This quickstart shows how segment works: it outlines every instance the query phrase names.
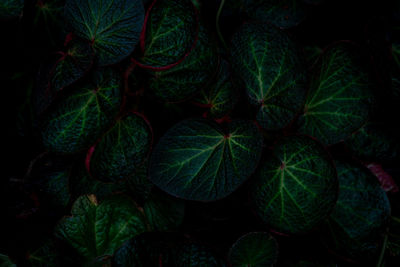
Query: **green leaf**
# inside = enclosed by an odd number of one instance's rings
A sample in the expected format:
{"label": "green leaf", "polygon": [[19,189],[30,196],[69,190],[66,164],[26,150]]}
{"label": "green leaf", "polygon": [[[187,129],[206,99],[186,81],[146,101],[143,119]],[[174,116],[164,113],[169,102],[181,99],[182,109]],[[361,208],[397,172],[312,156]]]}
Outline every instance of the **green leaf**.
{"label": "green leaf", "polygon": [[142,203],[148,198],[154,185],[151,182],[148,178],[148,171],[147,173],[149,163],[147,158],[145,162],[138,167],[133,174],[130,175],[125,183],[128,190],[137,202]]}
{"label": "green leaf", "polygon": [[92,74],[89,81],[82,85],[71,94],[66,97],[52,110],[47,114],[42,125],[42,140],[45,147],[50,151],[61,153],[72,153],[81,151],[89,148],[110,125],[119,110],[120,101],[121,101],[118,75],[109,69],[101,71],[97,71]]}
{"label": "green leaf", "polygon": [[209,33],[205,27],[200,23],[199,35],[198,40],[193,50],[181,63],[167,70],[153,73],[149,85],[151,89],[157,97],[170,102],[176,102],[184,100],[203,88],[208,84],[217,71],[218,63],[218,57],[214,43],[209,36]]}
{"label": "green leaf", "polygon": [[53,70],[51,80],[50,82],[53,89],[52,91],[58,91],[69,85],[73,83],[82,77],[88,71],[92,64],[93,56],[89,43],[76,39],[71,41],[66,52],[63,53],[60,59],[58,59],[54,67],[54,72]]}
{"label": "green leaf", "polygon": [[198,244],[187,244],[183,245],[177,254],[176,258],[176,262],[174,266],[179,267],[200,267],[204,266],[211,267],[225,267],[226,265],[222,260],[213,253],[208,247]]}
{"label": "green leaf", "polygon": [[299,0],[247,0],[246,7],[246,12],[249,17],[254,20],[257,20],[262,22],[271,23],[277,27],[285,29],[294,27],[304,20],[308,12],[308,7],[304,3]]}
{"label": "green leaf", "polygon": [[390,256],[396,257],[400,257],[400,218],[392,216],[390,222],[389,231],[387,235],[388,235],[388,239],[387,248]]}
{"label": "green leaf", "polygon": [[263,162],[262,166],[256,174],[256,178],[251,191],[257,213],[263,221],[277,231],[290,234],[302,234],[310,231],[325,219],[333,209],[337,199],[338,183],[335,168],[330,156],[323,146],[309,137],[303,136],[291,136],[282,138],[275,146],[270,156]]}
{"label": "green leaf", "polygon": [[297,49],[292,41],[281,31],[268,24],[257,24],[245,23],[234,35],[232,41],[231,53],[233,70],[243,81],[251,104],[260,107],[257,116],[257,120],[263,128],[271,130],[276,130],[284,127],[290,123],[301,110],[303,106],[306,94],[304,68],[303,63],[297,55]]}
{"label": "green leaf", "polygon": [[174,125],[160,140],[151,156],[149,170],[149,179],[164,191],[178,197],[192,200],[205,201],[212,201],[225,197],[234,191],[250,176],[256,167],[261,155],[263,139],[258,129],[254,123],[242,120],[235,121],[229,124],[227,133],[223,132],[218,125],[199,119],[189,119]]}
{"label": "green leaf", "polygon": [[151,68],[162,68],[177,64],[181,60],[189,53],[193,46],[197,35],[197,19],[196,12],[191,0],[165,0],[161,1],[157,1],[151,10],[148,19],[145,30],[144,48],[143,56],[139,59],[140,63],[146,65]]}
{"label": "green leaf", "polygon": [[125,241],[147,230],[145,218],[130,198],[123,195],[116,195],[106,199],[99,204],[94,195],[85,195],[76,200],[71,210],[72,216],[63,218],[56,226],[55,233],[58,238],[65,241],[75,249],[80,255],[84,257],[87,263],[93,262],[96,258],[108,255],[112,255]]}
{"label": "green leaf", "polygon": [[98,59],[98,63],[102,66],[116,63],[120,61],[131,54],[138,42],[144,21],[144,8],[141,0],[105,0],[101,1],[79,0],[67,0],[65,8],[65,17],[69,26],[76,35],[92,43],[92,46]]}
{"label": "green leaf", "polygon": [[6,255],[2,254],[0,254],[0,266],[3,267],[16,267],[17,265],[12,262],[10,258]]}
{"label": "green leaf", "polygon": [[239,238],[231,248],[229,254],[229,260],[232,267],[247,266],[258,267],[262,267],[273,266],[277,260],[278,252],[278,245],[276,241],[270,234],[262,232],[252,232],[245,235]]}
{"label": "green leaf", "polygon": [[220,65],[219,70],[217,74],[217,81],[213,85],[209,86],[201,91],[201,95],[194,100],[205,106],[209,106],[208,116],[212,118],[221,118],[228,114],[234,107],[239,100],[239,93],[237,88],[232,80],[230,67],[227,61],[223,60]]}
{"label": "green leaf", "polygon": [[183,200],[176,199],[170,196],[166,196],[159,193],[153,192],[145,202],[143,207],[146,218],[149,222],[150,226],[153,231],[172,231],[177,229],[183,221],[184,216],[185,204]]}
{"label": "green leaf", "polygon": [[328,233],[322,236],[324,241],[333,249],[337,252],[356,259],[371,259],[379,251],[385,230],[390,218],[390,204],[385,192],[381,188],[376,178],[367,170],[358,166],[340,162],[336,162],[339,180],[339,197],[336,205],[326,224]]}
{"label": "green leaf", "polygon": [[364,69],[356,55],[355,47],[348,43],[342,42],[329,47],[322,56],[315,67],[311,82],[310,90],[307,96],[304,113],[302,118],[303,122],[300,131],[304,133],[315,137],[326,144],[333,144],[345,139],[352,133],[360,128],[365,124],[368,118],[372,95],[370,89],[368,73]]}
{"label": "green leaf", "polygon": [[149,124],[142,115],[134,113],[128,115],[123,118],[118,120],[114,126],[105,134],[95,148],[90,161],[90,171],[92,175],[100,180],[112,182],[120,181],[126,179],[128,176],[133,174],[140,164],[143,164],[144,161],[149,154],[152,142],[152,131]]}
{"label": "green leaf", "polygon": [[0,4],[0,19],[8,19],[22,16],[23,9],[24,5],[24,0],[2,0]]}
{"label": "green leaf", "polygon": [[28,255],[28,260],[30,264],[31,267],[42,267],[55,266],[59,266],[58,252],[57,252],[55,244],[52,239],[48,239],[37,248],[34,250],[29,252]]}

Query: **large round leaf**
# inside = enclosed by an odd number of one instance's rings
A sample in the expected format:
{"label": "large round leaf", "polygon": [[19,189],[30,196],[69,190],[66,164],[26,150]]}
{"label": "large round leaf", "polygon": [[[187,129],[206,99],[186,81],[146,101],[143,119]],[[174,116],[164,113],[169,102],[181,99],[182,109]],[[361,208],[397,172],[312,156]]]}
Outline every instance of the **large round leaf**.
{"label": "large round leaf", "polygon": [[98,59],[100,65],[107,65],[119,62],[130,54],[138,43],[144,20],[144,8],[141,0],[105,0],[101,1],[81,0],[67,0],[65,8],[65,18],[75,34],[91,42]]}
{"label": "large round leaf", "polygon": [[245,235],[239,238],[235,243],[230,250],[229,255],[229,260],[232,267],[246,266],[259,267],[264,267],[273,266],[277,259],[278,253],[278,245],[276,241],[270,234],[261,232],[253,232]]}
{"label": "large round leaf", "polygon": [[127,178],[129,175],[133,174],[140,164],[142,164],[145,159],[149,154],[152,141],[152,132],[150,126],[143,116],[136,114],[130,114],[123,118],[117,121],[115,125],[103,136],[101,140],[96,146],[90,160],[90,171],[93,176],[104,181],[120,181]]}
{"label": "large round leaf", "polygon": [[325,150],[322,145],[309,137],[303,136],[289,136],[281,139],[275,146],[271,156],[264,161],[262,166],[257,173],[255,182],[252,189],[252,196],[254,200],[256,212],[264,222],[276,230],[284,233],[295,234],[305,233],[311,230],[331,213],[336,201],[338,190],[338,182],[335,168],[329,154]]}
{"label": "large round leaf", "polygon": [[217,70],[218,64],[218,56],[214,47],[215,45],[210,38],[208,32],[204,26],[200,24],[199,36],[194,49],[181,63],[167,70],[160,72],[153,73],[153,74],[150,80],[150,87],[156,96],[170,102],[178,102],[186,99],[206,86]]}
{"label": "large round leaf", "polygon": [[147,230],[145,218],[130,198],[122,195],[115,195],[105,200],[99,204],[94,195],[86,195],[77,199],[71,210],[72,216],[63,218],[57,225],[55,231],[56,236],[70,244],[87,262],[92,261],[99,256],[111,255],[126,241]]}
{"label": "large round leaf", "polygon": [[120,90],[119,86],[118,75],[109,69],[105,70],[99,71],[93,73],[88,81],[79,88],[74,88],[76,89],[73,93],[66,97],[52,110],[47,114],[42,126],[42,137],[44,145],[48,150],[60,153],[72,153],[88,149],[107,127],[109,127],[119,109],[120,101]]}
{"label": "large round leaf", "polygon": [[263,128],[274,130],[282,128],[291,122],[301,110],[303,106],[306,94],[305,85],[304,67],[301,61],[297,55],[297,50],[295,46],[284,33],[268,24],[254,24],[246,23],[235,34],[232,40],[231,54],[232,58],[232,65],[235,72],[243,80],[250,103],[259,107],[259,111],[257,115],[257,120]]}
{"label": "large round leaf", "polygon": [[303,124],[300,131],[313,136],[326,144],[334,144],[344,139],[363,125],[368,118],[370,104],[372,96],[370,90],[368,74],[357,58],[357,52],[351,44],[342,42],[334,45],[327,49],[316,65],[314,71],[309,92],[306,101],[303,117]]}
{"label": "large round leaf", "polygon": [[222,198],[228,195],[238,188],[253,172],[260,158],[263,142],[262,137],[255,124],[248,121],[240,120],[230,123],[228,127],[228,132],[224,133],[219,126],[205,120],[192,119],[180,122],[171,128],[160,140],[152,154],[149,171],[149,179],[164,191],[175,196],[187,199],[203,201],[210,201]]}
{"label": "large round leaf", "polygon": [[154,69],[169,67],[173,66],[183,59],[191,51],[197,35],[197,18],[194,6],[190,0],[159,0],[151,8],[145,29],[144,43],[142,45],[144,50],[143,55],[139,60],[141,64]]}
{"label": "large round leaf", "polygon": [[370,258],[375,255],[379,251],[385,229],[390,218],[390,204],[385,192],[381,188],[376,178],[367,170],[361,167],[340,162],[336,162],[339,180],[339,197],[336,205],[327,222],[328,235],[323,235],[325,241],[337,252],[342,253],[349,257],[361,259],[365,257]]}

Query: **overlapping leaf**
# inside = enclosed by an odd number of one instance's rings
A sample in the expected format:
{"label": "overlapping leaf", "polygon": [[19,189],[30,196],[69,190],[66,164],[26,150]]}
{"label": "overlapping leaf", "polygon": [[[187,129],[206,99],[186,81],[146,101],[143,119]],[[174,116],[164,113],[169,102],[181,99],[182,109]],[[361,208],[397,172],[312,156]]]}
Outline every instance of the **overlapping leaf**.
{"label": "overlapping leaf", "polygon": [[264,161],[256,175],[256,179],[252,189],[252,195],[257,213],[263,221],[274,229],[281,232],[295,234],[305,233],[311,230],[328,216],[333,209],[337,199],[338,183],[335,168],[329,155],[319,143],[309,137],[303,136],[292,136],[283,138],[276,144],[271,156]]}
{"label": "overlapping leaf", "polygon": [[369,82],[368,74],[359,61],[355,47],[348,43],[341,42],[334,45],[327,49],[318,62],[315,67],[308,95],[306,101],[303,117],[303,124],[300,131],[315,137],[326,144],[333,144],[345,139],[352,133],[360,128],[368,119],[370,105],[372,98]]}
{"label": "overlapping leaf", "polygon": [[229,124],[228,130],[225,134],[219,126],[205,120],[195,119],[189,119],[181,122],[172,127],[160,140],[152,154],[149,169],[149,179],[163,190],[172,195],[187,199],[203,201],[211,201],[225,197],[237,189],[253,172],[260,158],[263,140],[255,124],[251,122],[242,120],[235,121]]}
{"label": "overlapping leaf", "polygon": [[24,0],[2,0],[0,4],[0,19],[6,19],[18,17],[22,15],[22,13],[24,5]]}
{"label": "overlapping leaf", "polygon": [[184,100],[191,96],[196,92],[204,88],[214,75],[217,70],[218,64],[218,56],[213,42],[209,36],[209,33],[205,27],[200,23],[198,40],[194,48],[188,56],[179,64],[167,70],[160,72],[153,73],[153,74],[150,80],[150,87],[156,96],[170,102],[176,102]]}
{"label": "overlapping leaf", "polygon": [[110,125],[119,109],[120,101],[120,90],[119,86],[118,75],[109,69],[94,72],[86,83],[75,89],[73,93],[66,97],[48,113],[42,125],[42,140],[46,148],[50,151],[61,153],[72,153],[88,149],[102,133]]}
{"label": "overlapping leaf", "polygon": [[197,35],[197,19],[196,12],[191,0],[160,0],[155,3],[150,12],[146,26],[143,52],[143,56],[139,59],[140,63],[146,65],[151,68],[162,68],[174,65],[184,58],[186,54],[190,52],[195,42]]}
{"label": "overlapping leaf", "polygon": [[131,199],[122,195],[116,195],[106,199],[99,204],[94,195],[85,195],[76,200],[71,210],[72,216],[63,218],[56,227],[55,233],[58,238],[65,241],[71,246],[85,259],[86,263],[92,262],[98,257],[111,255],[126,241],[147,230],[146,222],[144,217]]}
{"label": "overlapping leaf", "polygon": [[379,184],[374,176],[366,170],[358,166],[340,162],[336,162],[339,180],[339,197],[335,207],[327,222],[326,226],[329,231],[329,235],[323,235],[325,241],[332,249],[349,257],[361,260],[370,259],[379,251],[385,229],[390,218],[390,204],[385,192],[381,189]]}
{"label": "overlapping leaf", "polygon": [[270,234],[261,232],[253,232],[245,235],[239,238],[231,248],[229,254],[229,261],[232,267],[247,266],[258,267],[262,267],[273,266],[277,260],[278,252],[278,245],[276,241]]}
{"label": "overlapping leaf", "polygon": [[144,8],[141,0],[105,0],[101,1],[79,0],[67,0],[65,8],[65,18],[75,34],[91,42],[97,57],[99,65],[107,65],[119,62],[130,54],[138,43],[144,20]]}
{"label": "overlapping leaf", "polygon": [[142,164],[148,155],[150,151],[152,140],[152,132],[149,124],[140,114],[130,114],[125,117],[117,121],[115,125],[103,136],[101,140],[96,146],[90,160],[90,173],[96,178],[105,181],[112,181],[114,182],[123,180],[134,173],[140,164]]}
{"label": "overlapping leaf", "polygon": [[304,69],[303,64],[297,54],[297,48],[285,34],[272,26],[268,24],[254,24],[246,23],[235,34],[232,40],[231,54],[232,58],[232,65],[235,72],[244,82],[247,94],[251,103],[260,107],[257,116],[257,120],[263,128],[274,130],[282,128],[291,122],[302,109],[306,95]]}

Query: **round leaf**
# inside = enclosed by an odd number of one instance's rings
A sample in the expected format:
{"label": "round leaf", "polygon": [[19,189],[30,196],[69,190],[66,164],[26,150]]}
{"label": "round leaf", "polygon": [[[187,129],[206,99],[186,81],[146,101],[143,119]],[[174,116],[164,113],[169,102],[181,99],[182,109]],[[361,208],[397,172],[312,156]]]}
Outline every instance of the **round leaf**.
{"label": "round leaf", "polygon": [[101,72],[99,71],[93,73],[90,81],[85,83],[72,94],[64,98],[55,109],[48,113],[42,125],[42,140],[46,148],[51,151],[61,153],[73,153],[88,149],[91,145],[111,123],[119,109],[120,101],[120,90],[119,86],[118,75],[109,69]]}
{"label": "round leaf", "polygon": [[205,120],[190,119],[180,122],[171,128],[160,140],[151,156],[149,172],[149,179],[164,191],[178,197],[192,200],[211,201],[225,197],[234,191],[251,175],[260,159],[263,139],[255,124],[251,122],[239,120],[231,123],[228,127],[228,132],[224,133],[217,125]]}
{"label": "round leaf", "polygon": [[278,252],[278,245],[275,239],[271,235],[267,233],[257,232],[252,232],[254,233],[249,233],[239,238],[235,243],[230,250],[229,255],[229,260],[232,267],[247,266],[258,267],[262,267],[273,266],[277,260]]}
{"label": "round leaf", "polygon": [[370,90],[368,74],[360,64],[356,56],[357,52],[350,44],[342,42],[335,45],[326,50],[315,67],[311,83],[310,90],[307,97],[303,117],[303,123],[300,131],[304,133],[315,137],[326,144],[333,144],[343,140],[366,123],[369,113],[369,109],[372,96]]}
{"label": "round leaf", "polygon": [[101,141],[97,144],[90,160],[90,171],[93,176],[104,181],[120,181],[127,178],[129,175],[133,174],[140,164],[142,164],[145,159],[149,154],[152,141],[152,132],[149,124],[140,114],[131,114],[117,121],[115,125],[102,137]]}
{"label": "round leaf", "polygon": [[75,34],[91,42],[100,65],[107,65],[119,62],[130,54],[138,43],[144,20],[144,8],[141,0],[106,0],[100,1],[82,0],[67,0],[65,8],[65,18]]}
{"label": "round leaf", "polygon": [[295,234],[299,234],[308,232],[312,229],[330,214],[336,202],[337,197],[338,185],[337,177],[335,168],[330,156],[325,150],[322,145],[309,137],[303,136],[289,136],[281,139],[275,146],[271,156],[263,162],[262,166],[256,174],[256,179],[252,189],[252,195],[254,200],[256,212],[264,222],[276,230],[284,233]]}
{"label": "round leaf", "polygon": [[268,24],[255,24],[245,23],[235,34],[232,40],[231,54],[232,58],[232,65],[235,72],[243,81],[251,104],[259,106],[259,111],[257,115],[257,120],[263,128],[274,130],[282,128],[291,122],[302,109],[306,95],[305,84],[304,66],[297,55],[297,49],[295,46],[284,33]]}

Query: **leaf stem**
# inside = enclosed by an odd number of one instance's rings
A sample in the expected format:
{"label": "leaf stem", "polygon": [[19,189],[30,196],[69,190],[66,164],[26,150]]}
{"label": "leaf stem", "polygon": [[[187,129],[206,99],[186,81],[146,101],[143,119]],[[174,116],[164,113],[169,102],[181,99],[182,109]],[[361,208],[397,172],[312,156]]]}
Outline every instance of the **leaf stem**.
{"label": "leaf stem", "polygon": [[383,267],[383,262],[386,249],[388,241],[388,233],[386,233],[384,239],[382,246],[382,247],[379,258],[377,265],[377,267]]}
{"label": "leaf stem", "polygon": [[217,12],[216,19],[216,30],[219,38],[225,49],[228,50],[228,47],[221,33],[219,25],[219,21],[220,15],[222,11],[223,7],[225,3],[225,0],[221,0],[221,2],[219,8]]}

